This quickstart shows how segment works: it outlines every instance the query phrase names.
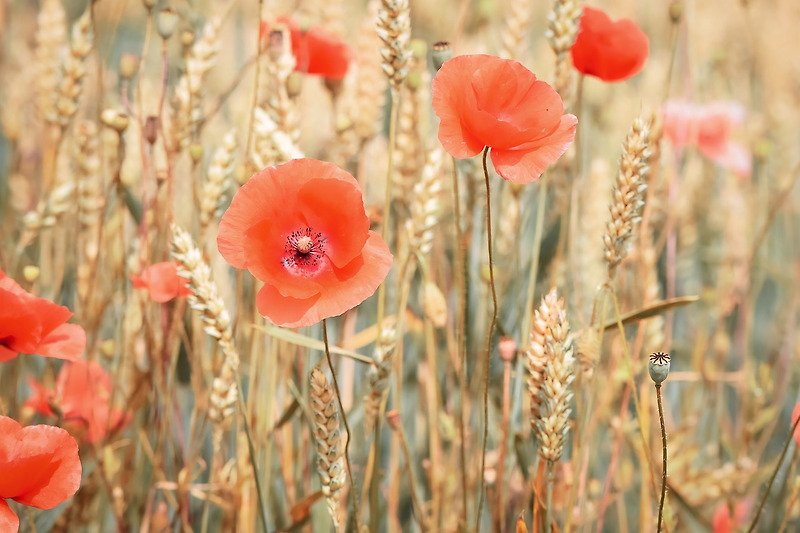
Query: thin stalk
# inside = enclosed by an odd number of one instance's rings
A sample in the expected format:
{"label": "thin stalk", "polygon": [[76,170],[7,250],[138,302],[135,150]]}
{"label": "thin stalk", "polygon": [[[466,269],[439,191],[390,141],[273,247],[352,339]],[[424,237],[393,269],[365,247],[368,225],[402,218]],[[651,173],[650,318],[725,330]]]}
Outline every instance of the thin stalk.
{"label": "thin stalk", "polygon": [[793,439],[794,433],[798,426],[798,422],[800,422],[800,415],[794,422],[786,440],[783,449],[767,487],[761,500],[758,509],[750,526],[748,529],[748,533],[752,533],[754,531],[769,494],[779,471],[788,449]]}
{"label": "thin stalk", "polygon": [[480,494],[477,508],[476,531],[480,531],[480,522],[485,491],[484,473],[488,438],[488,396],[490,377],[491,352],[493,331],[497,320],[498,310],[496,290],[494,280],[492,246],[491,198],[489,177],[487,166],[487,158],[489,151],[488,145],[484,150],[482,160],[486,191],[487,211],[487,243],[489,262],[489,273],[493,307],[493,311],[487,337],[485,356],[485,376],[483,400],[484,427],[482,444],[481,465],[479,472]]}
{"label": "thin stalk", "polygon": [[648,463],[650,476],[651,487],[653,494],[657,493],[654,476],[654,467],[650,453],[647,452],[648,445],[641,422],[643,420],[642,411],[637,392],[634,377],[632,366],[632,361],[625,338],[624,326],[622,325],[621,316],[615,290],[612,288],[608,288],[614,305],[615,315],[622,342],[624,358],[628,372],[629,383],[633,397],[639,431],[643,447],[643,451]]}
{"label": "thin stalk", "polygon": [[323,340],[327,362],[331,371],[338,404],[343,423],[346,431],[345,452],[345,459],[350,486],[350,493],[353,503],[353,510],[355,518],[356,531],[360,531],[360,514],[357,490],[354,481],[349,455],[349,447],[351,439],[351,433],[341,398],[337,375],[331,359],[327,333],[327,321],[323,318],[322,323]]}
{"label": "thin stalk", "polygon": [[662,441],[662,487],[658,512],[657,532],[661,533],[662,528],[663,512],[666,490],[667,464],[667,442],[663,412],[661,390],[661,383],[655,383],[656,390]]}
{"label": "thin stalk", "polygon": [[547,485],[546,502],[545,525],[545,531],[551,531],[552,510],[552,498],[554,479],[554,466],[552,461],[548,461],[547,468],[547,474],[548,478]]}
{"label": "thin stalk", "polygon": [[530,327],[533,308],[533,303],[536,281],[538,275],[541,243],[543,232],[545,205],[546,207],[547,185],[549,180],[544,175],[540,180],[540,186],[537,212],[536,227],[532,246],[531,265],[529,270],[528,285],[526,295],[523,324],[523,328],[521,332],[521,342],[526,342],[530,334]]}
{"label": "thin stalk", "polygon": [[236,377],[236,381],[239,386],[240,394],[237,395],[238,404],[241,414],[248,445],[248,450],[254,478],[258,500],[258,509],[264,532],[269,532],[268,525],[266,507],[259,475],[257,465],[255,448],[253,442],[249,420],[247,411],[241,391],[241,381],[237,370]]}
{"label": "thin stalk", "polygon": [[466,352],[464,344],[465,336],[466,304],[466,279],[464,255],[465,255],[463,235],[461,227],[460,198],[456,159],[452,158],[453,168],[454,220],[457,240],[455,254],[454,269],[459,297],[458,314],[456,329],[456,351],[460,364],[459,390],[461,401],[459,405],[459,429],[460,433],[459,446],[460,457],[462,466],[460,470],[462,487],[462,520],[465,527],[468,521],[467,510],[467,489],[465,427],[465,399],[467,395],[466,386],[467,375]]}
{"label": "thin stalk", "polygon": [[[398,103],[399,97],[399,91],[392,87],[391,92],[390,123],[389,128],[387,173],[385,185],[384,208],[382,227],[381,235],[384,241],[388,243],[391,209],[391,189],[393,169],[393,163],[396,133],[399,107]],[[385,279],[378,288],[378,300],[377,321],[378,333],[382,330],[383,321],[385,312],[386,288]]]}
{"label": "thin stalk", "polygon": [[499,453],[497,471],[497,495],[496,502],[498,521],[498,531],[503,531],[505,523],[505,508],[503,496],[504,482],[504,470],[508,440],[510,415],[511,361],[504,361],[503,390],[502,412],[501,433],[501,445]]}

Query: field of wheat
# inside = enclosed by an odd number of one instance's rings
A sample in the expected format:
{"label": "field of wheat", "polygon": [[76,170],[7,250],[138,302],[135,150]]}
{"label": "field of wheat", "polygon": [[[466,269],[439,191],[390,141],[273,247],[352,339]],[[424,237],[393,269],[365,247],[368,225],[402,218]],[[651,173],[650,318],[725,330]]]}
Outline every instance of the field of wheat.
{"label": "field of wheat", "polygon": [[795,0],[271,0],[2,0],[0,12],[0,533],[12,532],[675,532],[800,532],[800,371],[800,185],[800,4]]}

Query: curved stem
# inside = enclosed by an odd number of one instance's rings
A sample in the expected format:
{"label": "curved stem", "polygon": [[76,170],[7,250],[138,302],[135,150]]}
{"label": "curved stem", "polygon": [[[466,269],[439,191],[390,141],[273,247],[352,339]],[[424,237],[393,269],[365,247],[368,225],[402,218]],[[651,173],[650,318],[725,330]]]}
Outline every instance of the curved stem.
{"label": "curved stem", "polygon": [[498,310],[496,290],[494,281],[492,247],[491,199],[489,178],[487,166],[487,158],[489,151],[488,145],[484,150],[482,160],[486,191],[487,213],[487,242],[489,261],[489,273],[493,307],[492,317],[487,335],[485,358],[485,377],[483,401],[484,428],[482,444],[481,467],[479,471],[480,481],[480,495],[477,510],[476,531],[480,531],[480,522],[485,491],[484,474],[488,434],[488,396],[490,377],[490,366],[493,331],[497,320]]}
{"label": "curved stem", "polygon": [[662,442],[662,487],[658,512],[657,532],[661,533],[662,528],[663,512],[666,490],[667,464],[667,442],[663,412],[661,390],[661,384],[656,382],[655,386],[657,395],[657,400],[661,430]]}
{"label": "curved stem", "polygon": [[355,520],[356,531],[360,531],[360,514],[357,491],[354,481],[349,455],[349,447],[351,439],[351,433],[343,406],[336,372],[331,359],[328,340],[326,319],[322,319],[322,325],[323,339],[326,357],[331,373],[338,404],[343,423],[345,427],[346,434],[345,449],[345,458],[350,486],[350,492],[353,503],[353,509]]}
{"label": "curved stem", "polygon": [[752,533],[754,531],[761,513],[764,507],[767,498],[773,485],[790,444],[800,421],[800,415],[794,422],[787,438],[781,454],[760,503],[756,514],[754,517],[753,521],[748,529],[748,533]]}
{"label": "curved stem", "polygon": [[249,419],[243,397],[241,393],[241,379],[237,371],[235,375],[237,387],[239,387],[239,394],[237,394],[237,401],[240,411],[248,447],[248,451],[252,468],[258,501],[258,512],[265,532],[269,532],[266,508],[263,491],[257,466],[256,461],[257,454],[253,442]]}

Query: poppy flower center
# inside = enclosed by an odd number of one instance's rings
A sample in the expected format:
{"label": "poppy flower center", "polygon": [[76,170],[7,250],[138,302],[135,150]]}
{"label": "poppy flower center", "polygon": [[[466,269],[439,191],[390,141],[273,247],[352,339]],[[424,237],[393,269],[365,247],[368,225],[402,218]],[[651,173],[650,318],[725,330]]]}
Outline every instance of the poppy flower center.
{"label": "poppy flower center", "polygon": [[318,274],[326,262],[322,260],[325,254],[325,247],[326,239],[321,232],[314,232],[310,226],[302,229],[294,231],[288,235],[284,249],[284,256],[281,263],[291,272],[300,276],[312,276]]}

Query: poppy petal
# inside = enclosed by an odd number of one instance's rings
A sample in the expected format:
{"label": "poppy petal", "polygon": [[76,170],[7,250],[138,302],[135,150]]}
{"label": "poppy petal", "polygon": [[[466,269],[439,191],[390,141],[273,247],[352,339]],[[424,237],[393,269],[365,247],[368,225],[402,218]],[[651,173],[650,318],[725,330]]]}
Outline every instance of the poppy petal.
{"label": "poppy petal", "polygon": [[80,325],[65,323],[59,326],[50,333],[42,342],[38,348],[37,353],[42,356],[69,360],[74,360],[78,358],[83,354],[86,344],[86,335],[85,331]]}
{"label": "poppy petal", "polygon": [[0,343],[0,363],[8,361],[13,359],[17,356],[19,352],[10,349]]}
{"label": "poppy petal", "polygon": [[370,231],[368,239],[361,254],[342,269],[333,269],[339,281],[312,298],[300,299],[283,296],[276,288],[266,284],[259,292],[257,298],[258,311],[277,325],[287,327],[302,327],[314,324],[327,317],[340,315],[359,304],[372,295],[388,273],[392,262],[392,256],[386,244],[377,233]]}
{"label": "poppy petal", "polygon": [[[750,176],[752,169],[752,158],[750,153],[744,145],[733,141],[728,141],[720,151],[706,155],[720,166],[731,170],[738,175],[744,177]],[[701,147],[700,151],[705,153]]]}
{"label": "poppy petal", "polygon": [[475,136],[467,129],[462,121],[462,115],[466,109],[463,92],[460,88],[470,83],[472,72],[468,69],[470,56],[458,56],[445,63],[435,76],[432,83],[432,105],[436,114],[440,120],[438,137],[444,148],[451,156],[458,158],[469,158],[481,152],[486,144]]}
{"label": "poppy petal", "polygon": [[362,194],[356,182],[338,181],[327,179],[317,179],[309,181],[300,191],[298,199],[301,206],[301,211],[308,225],[316,231],[322,232],[325,238],[325,254],[336,267],[341,267],[350,262],[362,249],[367,239],[369,228],[369,220],[365,212]]}
{"label": "poppy petal", "polygon": [[[246,243],[248,231],[254,226],[266,220],[284,220],[286,215],[294,212],[296,205],[295,200],[298,188],[307,181],[308,177],[297,172],[296,180],[282,180],[275,177],[276,167],[268,167],[255,174],[236,192],[229,207],[223,215],[219,224],[217,242],[220,253],[231,266],[241,269],[250,268]],[[283,166],[294,163],[290,161]]]}
{"label": "poppy petal", "polygon": [[642,70],[649,53],[649,42],[645,33],[630,19],[611,20],[609,16],[601,10],[585,6],[580,21],[580,30],[571,49],[573,64],[580,73],[597,77],[606,82],[621,81],[636,75]]}
{"label": "poppy petal", "polygon": [[7,502],[1,499],[0,500],[0,531],[9,532],[17,532],[19,529],[19,519],[15,513],[11,509]]}
{"label": "poppy petal", "polygon": [[52,393],[46,389],[43,385],[33,378],[28,378],[28,384],[32,390],[32,394],[26,401],[24,405],[37,413],[48,416],[55,416],[50,405],[51,401]]}
{"label": "poppy petal", "polygon": [[491,150],[491,159],[498,174],[508,181],[522,184],[531,182],[539,178],[548,166],[557,160],[570,146],[574,138],[577,125],[577,118],[573,115],[564,115],[557,130],[532,149],[521,148],[516,150]]}
{"label": "poppy petal", "polygon": [[11,418],[0,416],[0,470],[4,473],[0,480],[0,498],[10,498],[20,503],[43,509],[53,508],[72,496],[79,489],[81,478],[81,464],[79,459],[77,442],[63,428],[41,425],[22,427]]}

